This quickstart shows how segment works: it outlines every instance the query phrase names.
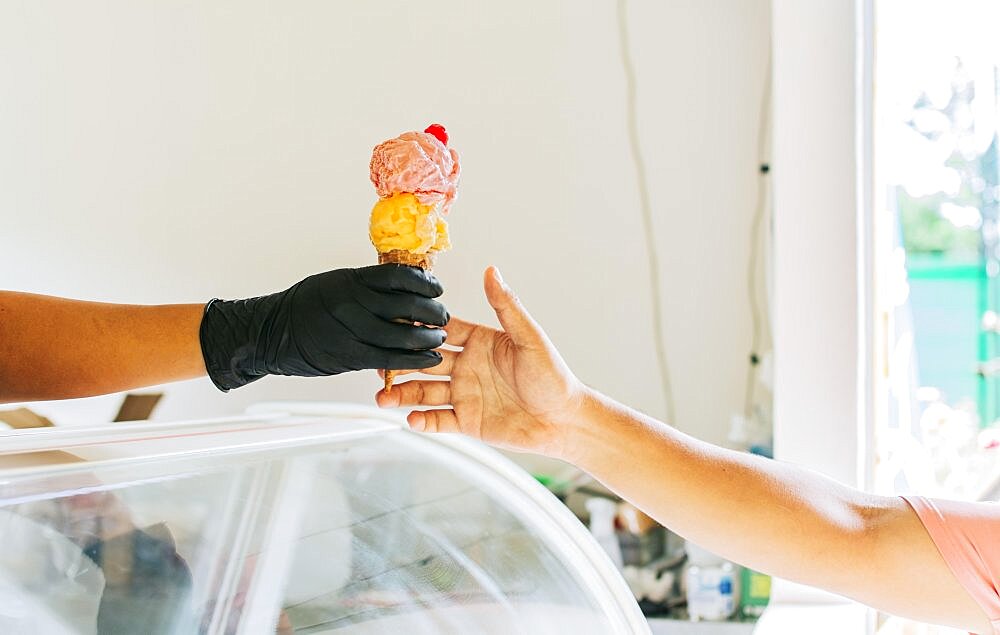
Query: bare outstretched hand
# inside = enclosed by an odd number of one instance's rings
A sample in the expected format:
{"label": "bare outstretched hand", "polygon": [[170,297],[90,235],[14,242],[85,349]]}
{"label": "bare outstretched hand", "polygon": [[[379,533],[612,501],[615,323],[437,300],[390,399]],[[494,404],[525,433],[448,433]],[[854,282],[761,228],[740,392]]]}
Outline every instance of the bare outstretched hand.
{"label": "bare outstretched hand", "polygon": [[375,397],[379,407],[422,406],[452,406],[448,409],[414,410],[406,418],[412,429],[425,432],[458,432],[505,449],[543,453],[552,456],[562,456],[566,435],[584,398],[585,390],[569,369],[545,334],[524,308],[495,268],[486,270],[484,285],[487,299],[495,311],[503,330],[452,318],[445,328],[447,334],[446,345],[460,350],[440,349],[443,359],[440,365],[419,372],[449,378],[445,380],[417,379],[398,384],[389,393],[381,392]]}

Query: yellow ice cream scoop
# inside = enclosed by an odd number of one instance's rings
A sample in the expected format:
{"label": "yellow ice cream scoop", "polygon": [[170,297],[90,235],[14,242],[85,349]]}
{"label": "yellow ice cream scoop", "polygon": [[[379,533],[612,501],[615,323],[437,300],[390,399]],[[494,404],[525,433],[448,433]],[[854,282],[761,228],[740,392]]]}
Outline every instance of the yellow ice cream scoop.
{"label": "yellow ice cream scoop", "polygon": [[435,206],[422,204],[413,193],[399,193],[378,201],[372,211],[370,221],[370,238],[377,251],[383,253],[397,250],[420,254],[448,249],[450,245],[447,230],[447,224]]}

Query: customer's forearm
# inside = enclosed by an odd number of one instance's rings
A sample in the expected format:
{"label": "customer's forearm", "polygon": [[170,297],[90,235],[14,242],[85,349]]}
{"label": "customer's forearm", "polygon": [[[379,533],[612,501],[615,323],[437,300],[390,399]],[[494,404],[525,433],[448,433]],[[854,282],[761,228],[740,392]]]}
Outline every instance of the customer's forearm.
{"label": "customer's forearm", "polygon": [[0,292],[0,402],[71,398],[102,394],[205,375],[198,334],[203,308],[200,304],[182,305],[140,306],[85,302],[24,293]]}
{"label": "customer's forearm", "polygon": [[[829,544],[848,535],[861,540],[865,524],[865,508],[876,500],[813,473],[759,457],[727,450],[700,441],[595,393],[589,400],[579,443],[572,445],[569,458],[674,531],[717,553],[756,568],[781,569],[783,574],[808,580],[818,561],[843,562],[843,554],[831,553]],[[802,559],[808,559],[811,566],[799,568]]]}
{"label": "customer's forearm", "polygon": [[592,392],[582,410],[574,435],[567,442],[566,459],[582,467],[613,490],[680,535],[724,557],[765,572],[840,593],[894,613],[940,622],[945,615],[953,625],[975,629],[983,614],[956,583],[911,509],[899,498],[868,495],[796,466],[720,448],[698,440]]}

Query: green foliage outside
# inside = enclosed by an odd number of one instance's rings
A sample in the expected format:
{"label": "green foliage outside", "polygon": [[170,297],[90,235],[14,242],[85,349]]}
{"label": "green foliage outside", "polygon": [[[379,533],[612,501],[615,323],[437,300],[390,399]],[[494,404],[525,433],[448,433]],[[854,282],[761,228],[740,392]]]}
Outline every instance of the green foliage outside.
{"label": "green foliage outside", "polygon": [[945,256],[952,262],[976,262],[980,260],[980,249],[982,238],[979,230],[967,227],[958,227],[940,214],[939,210],[943,202],[953,202],[956,197],[951,197],[941,193],[916,199],[910,196],[901,186],[897,193],[897,203],[900,219],[904,248],[908,254],[931,254]]}
{"label": "green foliage outside", "polygon": [[[924,94],[913,106],[913,118],[906,124],[933,145],[947,148],[949,154],[942,167],[952,169],[958,178],[957,192],[940,191],[915,198],[903,185],[895,188],[894,195],[907,262],[919,385],[937,387],[947,403],[975,402],[982,425],[988,424],[1000,417],[1000,380],[976,373],[977,363],[988,361],[998,354],[997,336],[983,331],[979,325],[986,311],[1000,309],[996,275],[988,275],[988,270],[998,265],[997,200],[1000,195],[997,164],[998,146],[996,135],[986,150],[971,154],[977,125],[971,115],[976,86],[957,59],[952,78],[951,99],[942,107],[935,107]],[[945,213],[945,209],[979,210],[963,222],[956,222]]]}

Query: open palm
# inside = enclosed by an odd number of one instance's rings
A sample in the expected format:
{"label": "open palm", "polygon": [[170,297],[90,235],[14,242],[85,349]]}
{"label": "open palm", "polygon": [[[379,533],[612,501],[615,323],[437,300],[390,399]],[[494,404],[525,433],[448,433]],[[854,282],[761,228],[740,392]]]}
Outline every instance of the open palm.
{"label": "open palm", "polygon": [[580,385],[543,332],[500,278],[495,268],[486,271],[484,287],[504,331],[454,318],[447,324],[447,344],[462,350],[441,350],[443,360],[438,366],[420,372],[449,377],[449,381],[433,380],[416,380],[398,384],[389,394],[381,393],[376,397],[380,406],[448,406],[452,408],[410,412],[408,421],[414,430],[430,432],[460,432],[499,447],[558,455],[561,451],[563,423],[572,417],[582,398]]}

